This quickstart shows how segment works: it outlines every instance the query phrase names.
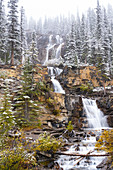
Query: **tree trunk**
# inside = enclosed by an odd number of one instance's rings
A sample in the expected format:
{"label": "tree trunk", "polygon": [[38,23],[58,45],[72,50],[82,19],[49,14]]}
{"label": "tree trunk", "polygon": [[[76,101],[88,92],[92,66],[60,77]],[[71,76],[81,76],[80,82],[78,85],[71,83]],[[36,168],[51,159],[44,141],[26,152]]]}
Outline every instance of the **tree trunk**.
{"label": "tree trunk", "polygon": [[29,119],[28,112],[28,103],[26,99],[25,100],[25,108],[24,113],[25,119],[29,120],[27,119]]}
{"label": "tree trunk", "polygon": [[105,156],[109,156],[109,153],[103,154],[84,154],[72,153],[58,152],[56,152],[56,154],[61,155],[74,156],[75,156],[88,157],[86,156],[94,157]]}
{"label": "tree trunk", "polygon": [[9,64],[14,65],[14,45],[12,41],[11,53],[11,63]]}

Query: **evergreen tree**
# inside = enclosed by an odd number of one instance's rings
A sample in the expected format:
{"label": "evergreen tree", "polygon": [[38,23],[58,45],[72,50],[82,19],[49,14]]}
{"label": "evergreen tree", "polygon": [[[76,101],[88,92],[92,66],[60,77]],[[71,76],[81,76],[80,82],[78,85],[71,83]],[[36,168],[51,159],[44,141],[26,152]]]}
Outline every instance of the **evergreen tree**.
{"label": "evergreen tree", "polygon": [[22,87],[18,92],[17,96],[15,96],[14,101],[15,105],[14,103],[15,109],[15,114],[17,119],[17,123],[21,126],[26,124],[30,124],[33,119],[34,121],[34,116],[36,120],[38,117],[38,108],[39,108],[36,102],[34,100],[33,102],[34,88],[35,88],[34,83],[35,83],[33,75],[34,69],[33,71],[32,65],[28,57],[24,65],[23,64],[22,78],[21,76],[22,81],[21,83]]}
{"label": "evergreen tree", "polygon": [[97,26],[97,39],[100,40],[102,35],[102,18],[101,7],[99,3],[99,0],[97,0],[97,6],[96,10],[97,20],[97,24],[96,22]]}
{"label": "evergreen tree", "polygon": [[104,26],[103,29],[103,41],[104,55],[104,61],[106,64],[106,70],[108,73],[109,75],[111,71],[110,72],[111,64],[111,55],[110,48],[111,50],[109,35],[108,24],[108,20],[105,8],[104,10],[104,19],[103,23],[104,21],[103,26]]}
{"label": "evergreen tree", "polygon": [[91,57],[89,59],[89,64],[95,65],[96,67],[97,59],[96,61],[97,53],[97,47],[98,49],[97,41],[96,37],[93,37],[91,41]]}
{"label": "evergreen tree", "polygon": [[65,65],[73,66],[77,65],[77,59],[76,52],[75,41],[74,28],[74,24],[72,24],[72,27],[71,32],[67,38],[66,48],[65,61]]}
{"label": "evergreen tree", "polygon": [[27,45],[26,44],[25,28],[25,14],[24,9],[25,8],[21,7],[21,14],[20,19],[21,17],[20,24],[20,29],[21,43],[21,63],[25,62],[23,60],[23,58],[25,51]]}
{"label": "evergreen tree", "polygon": [[29,49],[27,54],[29,58],[30,59],[32,64],[34,65],[32,66],[37,65],[35,64],[39,62],[38,58],[38,54],[37,43],[37,38],[35,30],[32,34],[32,40],[30,44]]}
{"label": "evergreen tree", "polygon": [[87,20],[85,20],[89,23],[87,23],[89,26],[89,30],[92,36],[92,38],[95,34],[96,29],[95,31],[96,27],[96,15],[94,11],[94,10],[89,8],[87,14]]}
{"label": "evergreen tree", "polygon": [[82,42],[81,43],[82,47],[81,48],[81,62],[83,63],[87,63],[88,54],[89,52],[87,51],[89,51],[88,36],[87,37],[85,22],[86,24],[85,20],[85,16],[83,14],[82,17],[81,22],[80,33]]}
{"label": "evergreen tree", "polygon": [[2,99],[2,106],[0,108],[0,147],[3,143],[4,144],[5,139],[8,135],[9,130],[10,130],[15,127],[16,124],[15,119],[15,118],[12,105],[11,102],[11,96],[9,92],[7,91],[9,90],[8,85],[4,90],[4,95]]}
{"label": "evergreen tree", "polygon": [[38,108],[37,102],[33,101],[33,97],[35,96],[35,85],[34,74],[36,65],[38,61],[38,52],[36,46],[36,36],[35,31],[32,36],[32,41],[28,51],[26,51],[25,55],[25,62],[22,69],[22,77],[21,75],[22,83],[21,81],[22,88],[18,93],[17,97],[13,100],[15,100],[15,105],[16,109],[15,110],[17,118],[18,124],[20,125],[24,124],[29,123],[35,118],[36,120],[36,116],[38,118]]}
{"label": "evergreen tree", "polygon": [[18,4],[17,6],[18,0],[10,0],[8,3],[9,10],[8,17],[8,37],[9,51],[11,55],[11,60],[10,64],[13,65],[14,65],[14,61],[15,63],[14,59],[21,60],[20,55],[20,35],[18,19]]}
{"label": "evergreen tree", "polygon": [[6,24],[5,11],[4,13],[5,8],[4,10],[3,0],[0,0],[0,56],[1,62],[5,62],[6,64],[6,60],[7,46],[7,29]]}

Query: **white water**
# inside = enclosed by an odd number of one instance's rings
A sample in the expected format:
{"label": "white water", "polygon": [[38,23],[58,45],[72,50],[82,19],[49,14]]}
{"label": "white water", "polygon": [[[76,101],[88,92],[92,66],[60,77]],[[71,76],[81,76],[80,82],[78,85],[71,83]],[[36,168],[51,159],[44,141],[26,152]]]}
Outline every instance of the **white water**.
{"label": "white water", "polygon": [[49,43],[46,49],[47,53],[46,54],[46,58],[44,64],[45,66],[48,61],[49,59],[49,53],[50,49],[54,48],[55,44],[52,43],[52,39],[53,35],[50,35],[49,38]]}
{"label": "white water", "polygon": [[[52,37],[54,36],[50,35],[49,38],[49,43],[47,47],[46,59],[45,60],[44,65],[50,65],[48,64],[56,66],[54,65],[58,64],[59,66],[62,57],[61,56],[61,49],[63,44],[62,41],[62,37],[61,39],[59,35],[56,36],[56,42],[58,46],[56,50],[56,53],[53,59],[49,60],[49,50],[53,48],[55,47],[53,46],[57,45],[52,43]],[[58,80],[55,79],[56,76],[60,75],[63,70],[56,67],[48,67],[48,72],[51,77],[51,80],[53,84],[54,88],[54,92],[59,93],[65,94],[65,92],[62,87]]]}
{"label": "white water", "polygon": [[106,118],[101,110],[97,107],[96,100],[86,99],[87,98],[82,98],[84,109],[84,110],[86,113],[89,126],[89,127],[97,129],[101,129],[105,127],[108,127],[108,124]]}
{"label": "white water", "polygon": [[[76,165],[76,164],[79,160],[77,156],[66,156],[62,155],[57,161],[61,168],[63,168],[63,170],[97,170],[96,166],[100,164],[104,158],[105,157],[93,157],[85,158],[78,163],[80,164]],[[96,143],[95,137],[91,137],[87,138],[87,136],[81,143],[76,143],[75,145],[71,146],[69,150],[64,153],[71,153],[86,154],[90,151],[93,151],[95,147],[95,141]],[[75,151],[76,147],[79,144],[80,146],[79,145],[80,150],[79,151]],[[99,154],[99,152],[97,153],[97,151],[94,151],[92,154]],[[104,155],[104,152],[101,152],[101,154],[103,153]],[[80,158],[81,160],[81,157]]]}
{"label": "white water", "polygon": [[[86,99],[82,98],[84,109],[87,115],[88,123],[89,121],[89,126],[93,128],[87,129],[86,129],[89,136],[89,132],[93,132],[95,135],[100,136],[101,134],[101,129],[105,129],[103,128],[105,127],[109,129],[106,118],[101,110],[97,108],[96,100]],[[59,159],[55,162],[59,162],[58,163],[63,170],[97,170],[96,166],[100,164],[105,157],[96,157],[82,158],[84,159],[80,161],[79,164],[76,164],[78,161],[79,160],[77,156],[65,156],[63,155],[59,157]],[[93,154],[97,154],[95,153],[99,154],[99,152],[97,153],[97,151],[95,149],[96,137],[94,136],[93,138],[92,136],[88,137],[86,135],[85,139],[78,143],[77,142],[72,146],[70,148],[66,153],[73,153],[86,154],[90,151],[94,151]],[[76,148],[79,143],[79,151],[75,151]],[[102,152],[101,150],[101,154],[103,154],[106,152]],[[95,128],[96,130],[96,131],[94,130]],[[80,158],[81,160],[81,157]]]}
{"label": "white water", "polygon": [[60,84],[58,80],[55,79],[55,75],[56,76],[60,75],[63,70],[56,67],[57,68],[52,67],[48,67],[48,72],[51,77],[51,80],[53,84],[54,88],[54,92],[59,93],[65,94],[65,92]]}
{"label": "white water", "polygon": [[60,84],[58,80],[57,80],[53,77],[52,76],[51,80],[53,84],[54,88],[54,92],[59,93],[65,94],[65,92]]}
{"label": "white water", "polygon": [[[52,40],[53,36],[54,35],[50,35],[49,37],[49,41],[48,45],[46,49],[47,53],[46,51],[46,57],[45,61],[43,65],[47,65],[45,66],[52,65],[58,65],[62,63],[63,61],[62,57],[61,56],[61,49],[63,45],[64,45],[63,40],[59,35],[56,35],[56,42],[54,45]],[[50,50],[53,50],[54,54],[55,53],[53,58],[51,59],[49,59],[49,56]],[[56,48],[55,45],[59,46]]]}
{"label": "white water", "polygon": [[65,43],[61,43],[58,47],[56,51],[56,57],[54,58],[58,58],[57,59],[61,57],[61,49],[64,44]]}

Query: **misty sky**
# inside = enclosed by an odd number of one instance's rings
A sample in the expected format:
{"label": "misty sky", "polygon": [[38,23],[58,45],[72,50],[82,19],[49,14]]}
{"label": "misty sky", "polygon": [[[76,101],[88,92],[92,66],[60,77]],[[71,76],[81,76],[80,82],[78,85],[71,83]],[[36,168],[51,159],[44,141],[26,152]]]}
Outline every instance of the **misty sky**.
{"label": "misty sky", "polygon": [[[28,17],[32,16],[34,19],[38,19],[40,17],[46,17],[44,16],[54,17],[61,14],[64,15],[69,15],[67,14],[71,13],[76,15],[78,8],[79,13],[86,12],[89,7],[94,8],[96,7],[97,0],[19,0],[19,6],[23,6],[25,10],[25,12]],[[113,0],[100,0],[100,4],[105,6],[106,8],[108,4],[108,3],[112,5],[113,4]],[[4,0],[6,1],[8,0]]]}

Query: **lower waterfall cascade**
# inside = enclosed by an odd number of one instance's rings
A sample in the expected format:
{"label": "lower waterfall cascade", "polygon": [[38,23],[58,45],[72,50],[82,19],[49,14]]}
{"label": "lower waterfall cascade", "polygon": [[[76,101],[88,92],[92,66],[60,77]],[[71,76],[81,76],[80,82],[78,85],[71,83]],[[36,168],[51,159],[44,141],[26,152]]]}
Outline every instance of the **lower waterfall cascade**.
{"label": "lower waterfall cascade", "polygon": [[109,126],[108,125],[107,121],[106,116],[104,116],[103,112],[97,107],[96,100],[89,99],[85,98],[82,98],[83,105],[85,113],[86,113],[89,126],[89,127],[93,128],[97,128],[97,129],[101,128],[105,128]]}
{"label": "lower waterfall cascade", "polygon": [[[89,124],[90,130],[89,132],[89,128],[85,128],[84,131],[86,134],[86,136],[79,142],[74,142],[74,146],[73,144],[65,153],[71,153],[82,154],[86,154],[91,151],[92,152],[95,154],[105,154],[104,150],[99,152],[95,150],[96,138],[96,136],[100,136],[103,128],[107,129],[105,128],[109,129],[106,118],[101,110],[97,108],[96,100],[88,99],[84,98],[82,99],[83,103],[84,111],[86,112]],[[95,170],[99,169],[97,167],[105,158],[104,156],[98,157],[82,157],[82,158],[79,156],[71,156],[61,155],[56,162],[58,163],[61,168],[63,168],[63,170]],[[79,145],[79,149],[77,151],[76,149]],[[92,135],[90,134],[94,134],[94,136]]]}

